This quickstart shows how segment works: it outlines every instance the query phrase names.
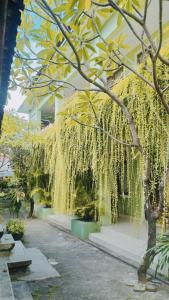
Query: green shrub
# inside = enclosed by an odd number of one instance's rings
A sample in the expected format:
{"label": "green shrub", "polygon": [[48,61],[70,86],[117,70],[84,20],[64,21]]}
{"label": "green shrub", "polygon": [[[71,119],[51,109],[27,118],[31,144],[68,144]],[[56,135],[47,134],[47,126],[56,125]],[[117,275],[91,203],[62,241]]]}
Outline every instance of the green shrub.
{"label": "green shrub", "polygon": [[12,234],[24,234],[24,232],[25,230],[23,221],[16,219],[13,219],[9,220],[9,221],[6,226],[7,232],[10,232]]}
{"label": "green shrub", "polygon": [[30,194],[31,197],[36,199],[36,197],[38,198],[38,202],[43,205],[43,206],[47,208],[51,207],[52,204],[51,195],[50,191],[46,191],[45,189],[38,187],[37,187],[33,189]]}
{"label": "green shrub", "polygon": [[157,238],[157,244],[152,248],[148,251],[150,260],[149,259],[150,265],[154,262],[155,258],[157,258],[156,270],[155,275],[159,272],[163,270],[165,266],[166,269],[167,267],[168,273],[168,279],[169,277],[169,232],[166,233],[162,235]]}
{"label": "green shrub", "polygon": [[87,221],[97,221],[98,219],[98,209],[96,205],[96,201],[92,201],[94,202],[91,202],[87,204],[86,205],[86,206],[76,208],[75,213],[75,214],[80,220]]}

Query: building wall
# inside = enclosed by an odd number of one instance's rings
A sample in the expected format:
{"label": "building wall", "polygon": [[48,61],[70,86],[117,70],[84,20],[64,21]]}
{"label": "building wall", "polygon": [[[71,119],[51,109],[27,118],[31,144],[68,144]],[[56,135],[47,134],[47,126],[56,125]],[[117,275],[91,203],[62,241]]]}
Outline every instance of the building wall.
{"label": "building wall", "polygon": [[13,173],[10,163],[10,158],[8,157],[0,156],[0,178],[6,177],[10,177],[14,174]]}
{"label": "building wall", "polygon": [[40,109],[36,108],[37,109],[32,109],[29,113],[29,117],[32,122],[34,123],[35,127],[35,128],[39,130],[41,127],[41,113]]}

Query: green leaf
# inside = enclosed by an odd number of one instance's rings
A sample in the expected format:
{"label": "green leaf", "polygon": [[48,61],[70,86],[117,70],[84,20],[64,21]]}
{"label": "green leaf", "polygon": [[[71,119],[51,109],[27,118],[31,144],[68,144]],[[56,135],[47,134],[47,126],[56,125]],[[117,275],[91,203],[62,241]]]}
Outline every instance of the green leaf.
{"label": "green leaf", "polygon": [[70,11],[73,7],[78,1],[79,0],[71,0],[67,1],[68,3],[67,2],[67,7],[66,8],[69,13],[69,9]]}
{"label": "green leaf", "polygon": [[88,52],[86,48],[83,48],[83,56],[85,61],[88,61],[89,57],[89,56]]}
{"label": "green leaf", "polygon": [[89,10],[91,7],[91,0],[81,0],[84,4],[84,8],[85,10]]}
{"label": "green leaf", "polygon": [[118,13],[117,18],[117,27],[120,27],[122,23],[123,19],[120,13],[119,15]]}
{"label": "green leaf", "polygon": [[107,52],[107,48],[105,44],[101,42],[100,42],[96,44],[98,48],[99,48],[105,52]]}
{"label": "green leaf", "polygon": [[97,26],[100,32],[102,29],[102,24],[100,19],[97,15],[95,18],[96,19],[94,19]]}
{"label": "green leaf", "polygon": [[46,59],[51,59],[52,55],[53,55],[54,51],[53,49],[45,49],[41,50],[38,54],[38,57]]}
{"label": "green leaf", "polygon": [[143,5],[143,1],[137,0],[133,0],[133,4],[139,8],[141,8]]}
{"label": "green leaf", "polygon": [[63,96],[61,94],[57,93],[56,92],[55,96],[58,100],[62,100],[63,98]]}
{"label": "green leaf", "polygon": [[96,49],[95,49],[93,45],[92,47],[92,45],[88,43],[87,45],[86,43],[86,47],[92,51],[92,52],[96,53]]}

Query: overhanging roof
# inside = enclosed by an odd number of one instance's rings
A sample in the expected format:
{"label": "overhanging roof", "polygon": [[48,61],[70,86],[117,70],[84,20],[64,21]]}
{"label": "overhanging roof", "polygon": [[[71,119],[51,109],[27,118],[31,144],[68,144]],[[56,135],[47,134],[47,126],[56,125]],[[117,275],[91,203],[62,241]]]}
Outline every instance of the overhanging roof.
{"label": "overhanging roof", "polygon": [[14,52],[14,50],[16,43],[17,28],[21,21],[20,16],[21,16],[21,12],[20,11],[24,9],[23,0],[0,0],[0,127],[1,129],[2,117],[3,119],[4,106],[6,103],[8,85],[10,73],[10,70]]}
{"label": "overhanging roof", "polygon": [[46,96],[46,99],[44,99],[38,103],[32,101],[31,103],[26,99],[24,100],[18,109],[18,112],[21,113],[25,113],[29,114],[33,111],[34,111],[38,110],[42,112],[40,113],[49,114],[54,114],[55,112],[55,103],[50,103],[49,99]]}

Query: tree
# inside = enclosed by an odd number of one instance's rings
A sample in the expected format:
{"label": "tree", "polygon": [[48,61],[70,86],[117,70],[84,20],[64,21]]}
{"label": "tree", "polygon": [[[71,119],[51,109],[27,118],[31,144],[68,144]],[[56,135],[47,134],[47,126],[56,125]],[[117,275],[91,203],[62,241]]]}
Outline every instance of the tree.
{"label": "tree", "polygon": [[[49,1],[43,0],[39,1],[26,1],[26,13],[23,17],[23,26],[18,36],[18,45],[15,57],[15,70],[12,75],[13,79],[11,88],[21,87],[26,94],[28,99],[34,97],[34,101],[40,101],[44,96],[49,97],[50,101],[62,97],[62,91],[68,87],[76,91],[85,91],[93,114],[92,125],[85,124],[82,114],[71,115],[72,119],[83,126],[90,126],[108,135],[112,139],[128,148],[134,148],[144,158],[144,171],[145,216],[148,222],[148,249],[154,246],[156,238],[156,222],[163,212],[164,204],[164,183],[169,171],[168,157],[161,176],[158,180],[158,189],[156,186],[156,199],[152,199],[151,182],[152,171],[150,161],[150,155],[140,142],[134,116],[130,112],[128,106],[114,90],[108,86],[107,78],[122,68],[133,74],[147,85],[150,91],[154,92],[163,110],[164,116],[169,114],[168,92],[169,88],[167,75],[169,64],[168,58],[162,54],[163,38],[163,22],[164,0],[158,0],[159,17],[153,21],[158,22],[158,42],[156,43],[147,25],[150,17],[148,13],[151,6],[151,1],[129,0],[109,1],[71,0],[59,5],[54,0]],[[111,132],[106,132],[98,120],[96,109],[88,93],[89,92],[104,93],[114,105],[118,106],[127,121],[130,132],[130,142],[116,138]],[[127,26],[130,33],[136,39],[142,50],[142,69],[138,70],[131,62],[126,55],[126,44],[127,38],[122,34],[105,38],[102,32],[105,22],[111,20],[116,20],[119,27]],[[149,266],[149,256],[147,252],[138,271],[138,277],[140,281],[146,281],[146,273]],[[84,87],[75,85],[69,79],[69,75],[75,70],[84,81]],[[159,63],[164,67],[164,79],[159,77],[158,70]],[[35,24],[33,14],[37,17],[39,25]]]}
{"label": "tree", "polygon": [[37,141],[37,136],[33,132],[31,127],[32,125],[31,123],[22,119],[13,111],[5,112],[5,113],[2,125],[2,133],[0,141],[0,147],[2,154],[3,152],[3,157],[8,157],[8,161],[10,164],[14,172],[14,174],[17,180],[17,188],[22,189],[25,195],[26,200],[30,202],[30,209],[29,216],[32,217],[34,204],[30,195],[32,187],[33,188],[31,184],[33,180],[32,167],[32,143]]}

